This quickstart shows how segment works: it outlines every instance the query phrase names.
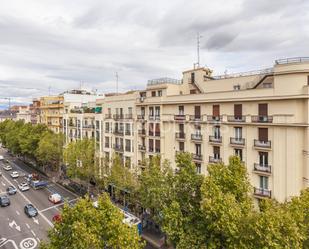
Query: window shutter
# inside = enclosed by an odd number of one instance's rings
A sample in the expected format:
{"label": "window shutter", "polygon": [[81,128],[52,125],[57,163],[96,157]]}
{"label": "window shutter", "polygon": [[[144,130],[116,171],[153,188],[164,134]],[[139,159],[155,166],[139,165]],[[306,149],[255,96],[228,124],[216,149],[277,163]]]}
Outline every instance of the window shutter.
{"label": "window shutter", "polygon": [[242,116],[242,104],[235,104],[234,107],[234,116],[237,117],[241,118]]}
{"label": "window shutter", "polygon": [[268,128],[259,128],[259,141],[266,141],[264,142],[268,141]]}
{"label": "window shutter", "polygon": [[259,116],[268,116],[268,104],[266,103],[262,103],[264,104],[259,104]]}
{"label": "window shutter", "polygon": [[160,140],[155,140],[155,147],[156,151],[160,151]]}
{"label": "window shutter", "polygon": [[218,105],[213,105],[213,116],[218,117],[216,116],[220,116],[220,106]]}

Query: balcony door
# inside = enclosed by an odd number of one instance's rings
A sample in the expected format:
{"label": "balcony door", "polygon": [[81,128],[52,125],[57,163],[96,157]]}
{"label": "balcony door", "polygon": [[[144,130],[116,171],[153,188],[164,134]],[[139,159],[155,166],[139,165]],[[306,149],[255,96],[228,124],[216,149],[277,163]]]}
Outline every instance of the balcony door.
{"label": "balcony door", "polygon": [[178,106],[179,114],[180,115],[184,115],[184,106]]}
{"label": "balcony door", "polygon": [[240,140],[242,139],[242,127],[236,127],[234,128],[235,134],[235,140],[239,141]]}
{"label": "balcony door", "polygon": [[201,107],[199,106],[195,106],[194,109],[194,114],[196,119],[200,119],[201,115]]}
{"label": "balcony door", "polygon": [[220,137],[220,126],[215,126],[214,129],[214,137],[215,139],[219,139]]}
{"label": "balcony door", "polygon": [[201,144],[195,144],[195,154],[197,155],[201,155]]}
{"label": "balcony door", "polygon": [[260,188],[264,190],[268,190],[268,177],[266,176],[260,176]]}
{"label": "balcony door", "polygon": [[218,105],[213,105],[213,117],[219,117],[220,115],[220,106]]}
{"label": "balcony door", "polygon": [[260,142],[267,143],[268,141],[268,128],[258,128],[258,134],[259,132],[258,137]]}
{"label": "balcony door", "polygon": [[262,166],[267,167],[268,165],[268,153],[266,152],[259,152],[259,164]]}
{"label": "balcony door", "polygon": [[242,118],[242,104],[235,104],[234,107],[234,118],[237,120],[241,120]]}
{"label": "balcony door", "polygon": [[216,146],[213,147],[214,159],[220,159],[220,147]]}
{"label": "balcony door", "polygon": [[260,121],[264,121],[267,120],[268,112],[268,104],[266,103],[261,103],[263,104],[259,104],[258,107],[259,119]]}

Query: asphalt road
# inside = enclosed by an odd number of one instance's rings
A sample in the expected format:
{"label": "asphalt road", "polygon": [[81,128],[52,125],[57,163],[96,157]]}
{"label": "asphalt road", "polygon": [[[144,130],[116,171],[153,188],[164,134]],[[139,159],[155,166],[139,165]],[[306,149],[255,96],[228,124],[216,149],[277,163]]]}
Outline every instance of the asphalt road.
{"label": "asphalt road", "polygon": [[[56,214],[58,214],[62,204],[55,205],[48,201],[48,196],[52,193],[57,192],[70,202],[74,202],[76,200],[77,196],[61,186],[50,181],[48,185],[45,189],[35,190],[31,188],[29,190],[24,192],[18,191],[16,195],[10,196],[11,205],[7,207],[0,207],[0,249],[30,249],[39,248],[39,242],[47,239],[47,231],[53,226],[52,217]],[[2,176],[0,176],[0,195],[6,195],[6,188],[11,185],[15,186],[18,190],[18,184],[25,181],[23,176],[33,172],[33,170],[20,161],[8,155],[5,150],[1,148],[0,151],[0,155],[3,155],[5,159],[8,159],[13,169],[9,171],[5,171],[3,168],[4,162],[0,162],[0,171],[2,172]],[[33,204],[39,210],[39,215],[34,218],[28,218],[24,212],[24,206],[29,203]],[[18,171],[20,176],[16,179],[13,179],[10,175],[12,171]]]}

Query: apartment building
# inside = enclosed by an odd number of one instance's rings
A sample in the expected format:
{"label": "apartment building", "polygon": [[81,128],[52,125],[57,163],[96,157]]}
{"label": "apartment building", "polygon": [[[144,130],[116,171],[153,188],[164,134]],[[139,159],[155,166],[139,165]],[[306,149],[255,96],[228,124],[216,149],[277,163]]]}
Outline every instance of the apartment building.
{"label": "apartment building", "polygon": [[30,107],[28,106],[19,106],[18,111],[16,114],[16,116],[15,120],[18,121],[20,120],[26,123],[30,123],[31,122],[31,118]]}
{"label": "apartment building", "polygon": [[228,163],[228,158],[232,155],[238,155],[245,164],[248,170],[251,182],[254,187],[254,196],[258,198],[273,197],[280,201],[286,200],[292,196],[299,194],[300,190],[308,186],[309,176],[309,105],[308,101],[309,69],[309,59],[301,58],[277,60],[273,67],[265,70],[212,77],[211,69],[203,68],[197,68],[183,72],[183,77],[182,81],[166,78],[149,81],[146,90],[140,92],[136,106],[137,118],[140,129],[138,133],[138,148],[137,159],[141,166],[143,159],[148,158],[156,154],[160,154],[163,160],[168,159],[176,169],[174,159],[177,151],[187,151],[191,153],[198,172],[202,174],[207,174],[207,164],[221,162]]}
{"label": "apartment building", "polygon": [[36,124],[40,123],[40,101],[37,99],[33,99],[32,104],[30,104],[30,120],[32,124]]}
{"label": "apartment building", "polygon": [[137,139],[135,120],[136,115],[135,106],[136,100],[138,96],[138,92],[133,91],[122,94],[113,94],[105,95],[105,99],[98,99],[95,104],[102,109],[102,114],[96,116],[96,140],[98,145],[97,150],[99,155],[103,158],[109,160],[113,157],[114,153],[120,157],[126,167],[133,169],[133,165],[137,165],[137,159],[136,155],[137,147],[136,139]]}
{"label": "apartment building", "polygon": [[62,131],[62,127],[63,109],[64,105],[63,104],[64,100],[64,96],[63,95],[59,95],[57,96],[45,96],[40,98],[40,123],[47,125],[48,128],[57,133]]}

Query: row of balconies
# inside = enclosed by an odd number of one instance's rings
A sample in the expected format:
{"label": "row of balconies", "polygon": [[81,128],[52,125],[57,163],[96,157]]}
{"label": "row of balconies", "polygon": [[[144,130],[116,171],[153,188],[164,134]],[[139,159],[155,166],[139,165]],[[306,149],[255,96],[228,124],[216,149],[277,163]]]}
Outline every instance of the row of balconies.
{"label": "row of balconies", "polygon": [[[271,147],[271,141],[263,141],[256,139],[254,139],[254,147],[262,148],[266,148],[270,149]],[[233,145],[244,146],[245,144],[245,140],[244,138],[240,138],[230,137],[230,144]],[[222,144],[222,136],[215,136],[211,135],[210,137],[209,135],[209,142],[212,143],[218,144]],[[203,140],[203,135],[198,133],[194,133],[196,134],[191,134],[191,140],[197,142],[202,142]],[[186,138],[186,134],[181,132],[177,132],[175,135],[176,139],[179,140],[185,140]]]}
{"label": "row of balconies", "polygon": [[114,115],[110,114],[105,114],[105,119],[111,119],[113,118],[115,120],[120,120],[129,119],[133,119],[133,114],[112,114]]}
{"label": "row of balconies", "polygon": [[[204,122],[204,121],[211,122],[222,122],[223,118],[222,114],[218,116],[208,115],[189,115],[181,114],[179,115],[174,115],[174,120],[177,121],[185,121]],[[269,116],[253,115],[255,116],[251,116],[251,122],[256,123],[272,123],[273,121],[273,116]],[[228,115],[227,117],[227,121],[230,122],[246,122],[246,116],[242,116]]]}
{"label": "row of balconies", "polygon": [[[133,133],[132,134],[131,130],[117,129],[115,129],[112,133],[115,135],[119,136],[123,136],[126,135],[131,136]],[[105,133],[111,133],[111,131],[109,130],[105,130]]]}
{"label": "row of balconies", "polygon": [[[123,145],[119,144],[114,144],[113,147],[114,150],[118,152],[122,152],[126,151],[127,152],[131,152],[131,148],[130,146],[126,146],[124,147]],[[109,143],[105,143],[105,148],[110,148],[110,144]]]}
{"label": "row of balconies", "polygon": [[[160,131],[149,131],[148,134],[149,136],[153,136],[160,137],[161,134]],[[146,129],[140,129],[139,131],[138,129],[138,134],[142,136],[146,136]]]}

